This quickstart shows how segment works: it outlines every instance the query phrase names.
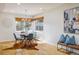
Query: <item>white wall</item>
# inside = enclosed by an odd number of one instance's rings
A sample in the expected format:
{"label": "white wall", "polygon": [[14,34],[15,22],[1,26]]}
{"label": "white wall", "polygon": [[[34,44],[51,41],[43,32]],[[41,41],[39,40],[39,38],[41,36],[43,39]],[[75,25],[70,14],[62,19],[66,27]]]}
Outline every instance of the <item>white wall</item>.
{"label": "white wall", "polygon": [[[21,15],[8,13],[1,13],[0,11],[0,42],[3,41],[12,41],[16,39],[14,38],[13,34],[16,30],[16,23],[15,18],[18,17],[25,17],[25,15]],[[37,31],[37,33],[38,39],[42,39],[44,36],[43,37],[43,32],[41,31]],[[32,26],[31,27],[34,31],[35,29],[35,22],[36,21],[32,22]],[[31,17],[31,16],[30,15],[30,17]]]}
{"label": "white wall", "polygon": [[15,17],[25,17],[25,15],[21,15],[8,13],[1,13],[0,11],[0,42],[3,41],[10,41],[15,40],[13,34],[16,30],[16,26]]}
{"label": "white wall", "polygon": [[[56,9],[51,9],[53,10],[46,12],[48,13],[40,14],[44,16],[44,30],[43,35],[44,33],[44,39],[43,40],[50,44],[52,44],[56,46],[57,42],[58,41],[60,36],[62,33],[67,34],[65,33],[64,32],[64,10],[66,9],[75,8],[73,7],[78,7],[79,5],[79,4],[64,4],[63,6],[55,8]],[[79,35],[75,34],[69,34],[70,36],[75,35],[77,43],[79,44]]]}
{"label": "white wall", "polygon": [[[65,9],[68,9],[79,6],[79,4],[64,4],[63,6],[55,8],[43,14],[40,14],[44,16],[44,31],[38,33],[41,35],[39,35],[40,39],[50,44],[56,45],[57,41],[58,41],[61,34],[64,33],[65,35],[63,28],[64,26],[63,21],[64,21],[63,17],[63,13]],[[14,40],[13,34],[11,33],[15,32],[16,27],[15,29],[16,26],[15,23],[15,17],[23,17],[25,16],[21,15],[7,14],[9,13],[5,14],[6,13],[0,13],[0,41],[4,41],[5,39],[5,41],[10,40]],[[79,44],[79,35],[74,34],[76,36],[76,39]],[[69,34],[69,35],[73,35],[73,34]]]}
{"label": "white wall", "polygon": [[15,29],[14,26],[15,26],[14,19],[12,15],[5,14],[1,14],[0,12],[0,41],[4,41],[7,40],[5,41],[9,40],[13,40],[13,38],[12,34]]}
{"label": "white wall", "polygon": [[44,37],[44,33],[43,32],[45,31],[37,31],[36,29],[36,25],[37,21],[33,21],[32,24],[31,28],[35,31],[37,35],[37,39],[40,40],[42,40],[43,42]]}

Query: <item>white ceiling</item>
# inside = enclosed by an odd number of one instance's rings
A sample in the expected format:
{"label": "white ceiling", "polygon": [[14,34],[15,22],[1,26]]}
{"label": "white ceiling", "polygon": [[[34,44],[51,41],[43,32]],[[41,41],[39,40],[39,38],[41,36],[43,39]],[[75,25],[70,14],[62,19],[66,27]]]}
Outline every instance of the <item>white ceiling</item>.
{"label": "white ceiling", "polygon": [[19,3],[21,4],[15,3],[0,3],[0,12],[4,12],[11,13],[20,14],[33,15],[34,15],[45,12],[53,8],[63,5],[62,3]]}

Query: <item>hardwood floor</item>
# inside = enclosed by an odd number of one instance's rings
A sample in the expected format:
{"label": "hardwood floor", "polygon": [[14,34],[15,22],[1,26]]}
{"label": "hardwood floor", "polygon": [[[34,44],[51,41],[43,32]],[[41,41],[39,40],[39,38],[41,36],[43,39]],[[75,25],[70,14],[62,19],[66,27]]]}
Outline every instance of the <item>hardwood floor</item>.
{"label": "hardwood floor", "polygon": [[15,42],[0,42],[0,55],[67,55],[64,53],[56,50],[58,49],[54,46],[50,45],[46,43],[44,43],[38,42],[38,46],[35,47],[38,49],[13,49],[9,48],[12,47],[14,43]]}

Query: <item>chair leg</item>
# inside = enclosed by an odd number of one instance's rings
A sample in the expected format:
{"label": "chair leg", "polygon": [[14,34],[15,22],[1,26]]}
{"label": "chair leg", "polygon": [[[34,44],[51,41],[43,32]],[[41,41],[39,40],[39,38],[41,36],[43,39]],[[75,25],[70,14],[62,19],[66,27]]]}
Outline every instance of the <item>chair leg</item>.
{"label": "chair leg", "polygon": [[70,48],[70,52],[73,53],[73,48]]}
{"label": "chair leg", "polygon": [[67,46],[66,47],[66,51],[68,51]]}
{"label": "chair leg", "polygon": [[58,43],[57,46],[57,50],[59,50],[58,47]]}
{"label": "chair leg", "polygon": [[17,42],[17,40],[15,40],[15,45]]}

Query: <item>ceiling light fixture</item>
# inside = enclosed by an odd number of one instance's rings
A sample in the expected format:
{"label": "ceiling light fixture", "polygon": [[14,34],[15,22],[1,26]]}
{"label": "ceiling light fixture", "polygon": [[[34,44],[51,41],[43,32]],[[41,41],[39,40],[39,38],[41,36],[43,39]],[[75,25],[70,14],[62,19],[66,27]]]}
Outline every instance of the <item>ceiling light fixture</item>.
{"label": "ceiling light fixture", "polygon": [[39,9],[42,10],[42,8]]}
{"label": "ceiling light fixture", "polygon": [[17,3],[17,5],[21,5],[21,3]]}
{"label": "ceiling light fixture", "polygon": [[14,10],[10,10],[10,12],[14,12]]}

